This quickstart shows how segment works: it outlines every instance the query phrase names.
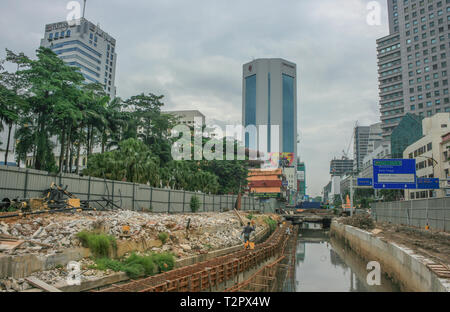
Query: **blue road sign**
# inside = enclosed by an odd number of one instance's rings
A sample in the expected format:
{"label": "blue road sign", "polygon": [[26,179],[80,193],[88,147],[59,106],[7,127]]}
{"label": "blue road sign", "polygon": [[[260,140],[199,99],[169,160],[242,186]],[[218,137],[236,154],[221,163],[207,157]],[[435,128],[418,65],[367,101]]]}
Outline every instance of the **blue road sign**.
{"label": "blue road sign", "polygon": [[375,189],[416,189],[416,159],[373,159],[373,173],[374,181],[373,185]]}
{"label": "blue road sign", "polygon": [[287,187],[288,185],[288,181],[284,180],[283,182],[282,180],[282,186]]}
{"label": "blue road sign", "polygon": [[370,178],[358,178],[357,181],[357,186],[372,186],[373,184],[373,180]]}
{"label": "blue road sign", "polygon": [[417,178],[417,189],[439,189],[439,178]]}

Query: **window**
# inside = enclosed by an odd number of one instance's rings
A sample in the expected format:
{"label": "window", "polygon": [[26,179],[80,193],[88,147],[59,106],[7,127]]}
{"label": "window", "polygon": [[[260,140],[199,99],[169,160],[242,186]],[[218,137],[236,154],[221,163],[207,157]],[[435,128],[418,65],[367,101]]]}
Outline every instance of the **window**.
{"label": "window", "polygon": [[283,97],[282,101],[283,105],[282,111],[283,117],[283,151],[293,153],[295,149],[294,141],[294,137],[297,130],[294,127],[294,116],[292,113],[294,110],[294,78],[283,73],[282,78],[283,79],[282,86],[283,88],[282,93]]}
{"label": "window", "polygon": [[[252,125],[256,125],[256,75],[253,75],[246,78],[245,79],[245,127]],[[248,148],[252,147],[256,147],[256,142],[254,142],[254,133],[250,143],[250,133],[245,132],[245,146]]]}

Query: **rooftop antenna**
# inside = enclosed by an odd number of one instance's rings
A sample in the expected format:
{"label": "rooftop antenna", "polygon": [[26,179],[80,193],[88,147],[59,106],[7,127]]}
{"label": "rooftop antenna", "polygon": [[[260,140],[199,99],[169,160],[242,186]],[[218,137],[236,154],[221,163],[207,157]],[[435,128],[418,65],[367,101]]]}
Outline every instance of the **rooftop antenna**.
{"label": "rooftop antenna", "polygon": [[84,0],[83,13],[83,17],[82,15],[83,19],[85,16],[86,2],[86,0]]}

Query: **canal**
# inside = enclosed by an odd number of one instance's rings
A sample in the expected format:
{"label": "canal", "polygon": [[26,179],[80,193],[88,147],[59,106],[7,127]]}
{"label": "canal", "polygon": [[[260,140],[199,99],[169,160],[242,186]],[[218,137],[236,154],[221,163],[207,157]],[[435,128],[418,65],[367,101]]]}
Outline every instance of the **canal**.
{"label": "canal", "polygon": [[381,285],[370,286],[367,282],[367,276],[370,271],[366,269],[368,262],[364,260],[338,240],[329,236],[329,231],[322,229],[320,224],[308,223],[304,223],[299,231],[297,242],[295,260],[295,270],[292,275],[284,284],[283,291],[288,292],[396,292],[400,291],[398,286],[384,275],[381,267]]}

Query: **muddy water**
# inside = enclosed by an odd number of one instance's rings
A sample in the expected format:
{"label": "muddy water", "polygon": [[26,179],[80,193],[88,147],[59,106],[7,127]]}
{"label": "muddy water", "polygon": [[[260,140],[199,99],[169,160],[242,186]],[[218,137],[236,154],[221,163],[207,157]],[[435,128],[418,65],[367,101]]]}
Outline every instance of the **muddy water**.
{"label": "muddy water", "polygon": [[304,224],[303,228],[299,231],[299,235],[297,245],[294,275],[290,282],[286,283],[283,291],[306,292],[329,292],[333,291],[340,292],[395,292],[399,291],[399,287],[386,277],[381,269],[381,285],[370,286],[367,282],[367,276],[370,271],[366,269],[368,262],[362,259],[351,250],[344,246],[343,243],[333,238],[330,239],[328,231],[322,230],[320,225],[316,224]]}

